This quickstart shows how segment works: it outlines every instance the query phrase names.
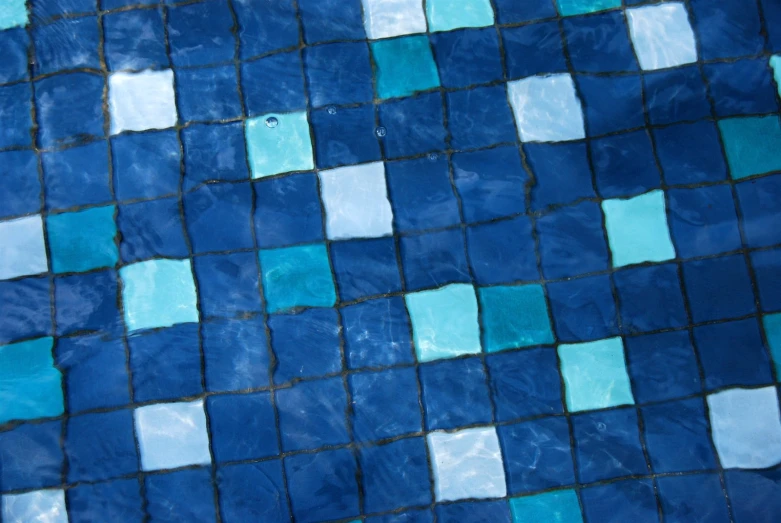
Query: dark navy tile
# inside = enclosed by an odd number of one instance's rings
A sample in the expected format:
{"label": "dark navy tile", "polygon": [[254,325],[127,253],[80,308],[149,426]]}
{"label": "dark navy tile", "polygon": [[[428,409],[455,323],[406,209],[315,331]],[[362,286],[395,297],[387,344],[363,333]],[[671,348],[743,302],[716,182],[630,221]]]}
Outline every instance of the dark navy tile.
{"label": "dark navy tile", "polygon": [[413,362],[409,322],[403,299],[399,297],[390,297],[358,303],[341,309],[346,360],[349,368],[373,367]]}
{"label": "dark navy tile", "polygon": [[6,83],[28,78],[28,47],[30,43],[27,31],[23,28],[12,28],[0,32],[0,50],[3,56],[3,60],[0,64],[0,83]]}
{"label": "dark navy tile", "polygon": [[68,482],[87,481],[95,481],[138,472],[138,460],[133,431],[133,415],[131,410],[119,410],[111,412],[81,415],[69,418],[64,445],[66,455],[69,464],[67,478]]}
{"label": "dark navy tile", "polygon": [[340,105],[354,103],[372,102],[373,96],[373,83],[368,44],[364,42],[352,42],[348,43],[335,43],[304,48],[304,62],[309,88],[310,101],[313,107],[318,107],[330,104]]}
{"label": "dark navy tile", "polygon": [[693,189],[675,189],[668,191],[669,213],[669,220],[672,237],[679,255],[684,258],[716,254],[736,250],[741,247],[740,233],[731,188],[725,184]]}
{"label": "dark navy tile", "polygon": [[279,425],[282,437],[282,446],[284,451],[290,451],[320,448],[329,445],[337,445],[350,442],[345,419],[347,406],[346,394],[341,377],[331,378],[297,383],[290,388],[280,389],[276,395],[276,403],[279,415]]}
{"label": "dark navy tile", "polygon": [[728,386],[759,385],[772,382],[771,371],[771,363],[768,357],[768,351],[762,339],[756,317],[747,319],[697,327],[693,331],[705,376],[705,386],[710,390]]}
{"label": "dark navy tile", "polygon": [[359,500],[355,457],[349,449],[341,449],[320,452],[315,454],[301,454],[284,459],[287,478],[288,490],[293,509],[295,520],[304,523],[313,523],[317,521],[345,518],[359,515]]}
{"label": "dark navy tile", "polygon": [[206,468],[190,469],[170,473],[149,475],[144,478],[145,490],[147,501],[146,510],[152,520],[171,523],[184,520],[195,521],[200,518],[207,519],[215,513],[214,498],[214,489],[211,479],[210,469]]}
{"label": "dark navy tile", "polygon": [[[107,142],[102,140],[87,145],[41,154],[46,192],[46,209],[62,209],[77,206],[103,203],[111,200],[108,154]],[[29,175],[36,170],[35,163],[28,163],[25,167],[17,172]],[[17,190],[14,197],[8,203],[23,201],[24,192]],[[4,156],[17,153],[4,153]],[[115,159],[118,152],[114,149]],[[118,191],[116,183],[113,188]]]}
{"label": "dark navy tile", "polygon": [[492,86],[452,92],[447,93],[448,128],[452,136],[451,144],[454,149],[468,149],[485,147],[501,143],[515,142],[517,138],[515,125],[510,107],[507,100],[507,93],[504,86]]}
{"label": "dark navy tile", "polygon": [[641,409],[644,423],[645,441],[653,472],[660,473],[683,472],[716,468],[716,462],[709,434],[709,425],[702,398],[695,398],[648,406]]}
{"label": "dark navy tile", "polygon": [[776,52],[781,51],[781,25],[781,5],[771,0],[761,0],[760,4],[762,7],[762,13],[765,20],[765,25],[764,29],[767,31],[768,47],[771,51]]}
{"label": "dark navy tile", "polygon": [[259,318],[245,320],[222,320],[203,324],[202,329],[206,388],[210,391],[228,391],[269,386],[268,370],[269,358],[265,326]]}
{"label": "dark navy tile", "polygon": [[400,272],[396,257],[395,243],[392,237],[372,239],[334,242],[330,244],[330,253],[340,298],[344,301],[351,301],[369,296],[398,292],[402,290]]}
{"label": "dark navy tile", "polygon": [[239,23],[238,32],[241,45],[240,56],[241,60],[276,50],[297,47],[299,43],[299,25],[293,1],[264,2],[263,9],[259,9],[255,0],[237,0],[232,3]]}
{"label": "dark navy tile", "polygon": [[632,380],[635,399],[639,403],[644,403],[686,396],[700,391],[700,381],[695,352],[688,333],[683,331],[653,334],[624,338],[628,363],[628,370]]}
{"label": "dark navy tile", "polygon": [[419,431],[422,429],[419,405],[418,386],[415,368],[399,368],[375,372],[363,372],[350,375],[349,379],[352,401],[352,410],[351,419],[355,439],[359,441],[373,441]]}
{"label": "dark navy tile", "polygon": [[375,133],[375,120],[374,107],[369,104],[357,107],[351,108],[339,108],[335,114],[330,114],[325,108],[311,112],[311,127],[314,133],[317,164],[320,169],[369,162],[381,159],[380,148]]}
{"label": "dark navy tile", "polygon": [[[5,491],[21,489],[37,489],[61,484],[64,458],[60,443],[62,428],[62,421],[52,421],[43,423],[27,424],[22,424],[12,429],[0,432],[0,461],[3,465],[0,469],[0,490]],[[30,460],[33,455],[35,460],[35,467],[30,467]]]}
{"label": "dark navy tile", "polygon": [[596,197],[592,183],[592,176],[588,161],[588,153],[585,143],[528,143],[523,145],[527,161],[535,178],[535,183],[532,187],[531,194],[531,205],[533,210],[541,210],[549,206],[572,203],[583,198],[592,198]]}
{"label": "dark navy tile", "polygon": [[698,120],[710,116],[710,107],[704,82],[698,66],[694,65],[663,71],[646,73],[643,78],[646,103],[651,124],[660,125],[684,121]]}
{"label": "dark navy tile", "polygon": [[577,205],[558,209],[539,218],[536,223],[539,236],[539,247],[542,264],[542,271],[545,278],[552,279],[571,277],[580,274],[608,269],[608,251],[602,227],[602,213],[598,204],[591,202],[584,202]]}
{"label": "dark navy tile", "polygon": [[197,324],[180,324],[172,327],[129,337],[128,342],[134,397],[136,401],[146,401],[169,400],[196,395],[203,392],[201,382],[201,361],[199,348],[198,329]]}
{"label": "dark navy tile", "polygon": [[502,79],[503,71],[497,32],[493,27],[482,29],[475,29],[471,28],[461,30],[435,33],[430,36],[442,86],[446,88],[461,88],[476,84],[487,83]]}
{"label": "dark navy tile", "polygon": [[99,0],[99,4],[101,9],[105,10],[116,9],[123,7],[143,5],[148,5],[155,4],[159,3],[159,0]]}
{"label": "dark navy tile", "polygon": [[443,523],[481,523],[489,521],[493,523],[512,523],[512,518],[509,506],[505,501],[475,501],[443,505],[436,506],[437,521]]}
{"label": "dark navy tile", "polygon": [[727,178],[727,167],[721,149],[718,132],[714,123],[702,121],[697,123],[676,125],[653,130],[657,154],[666,183],[671,184],[687,184],[723,180]]}
{"label": "dark navy tile", "polygon": [[498,427],[498,432],[507,473],[508,494],[517,494],[570,485],[576,482],[572,459],[569,426],[565,417],[550,417],[536,420]]}
{"label": "dark navy tile", "polygon": [[591,148],[597,189],[603,198],[621,197],[638,195],[660,186],[661,182],[661,177],[654,158],[653,149],[649,135],[644,130],[602,138],[591,142]]}
{"label": "dark navy tile", "polygon": [[318,194],[316,175],[308,173],[261,180],[255,183],[255,213],[254,217],[256,234],[258,245],[262,248],[279,247],[293,244],[317,241],[323,239],[321,206]]}
{"label": "dark navy tile", "polygon": [[370,517],[365,520],[368,523],[431,523],[434,521],[432,513],[430,510],[410,510],[383,516],[378,516]]}
{"label": "dark navy tile", "polygon": [[380,125],[386,128],[387,135],[382,138],[385,147],[385,151],[388,158],[398,158],[446,149],[445,139],[446,135],[443,116],[442,97],[441,93],[431,93],[384,103],[379,106],[379,117]]}
{"label": "dark navy tile", "polygon": [[528,178],[522,166],[519,152],[516,147],[507,146],[483,151],[453,154],[452,160],[455,182],[463,207],[464,218],[468,223],[492,219],[524,212],[525,208],[524,201],[525,188]]}
{"label": "dark navy tile", "polygon": [[131,262],[159,256],[164,257],[184,258],[188,256],[188,251],[185,239],[178,198],[173,197],[157,200],[144,201],[125,205],[120,205],[117,217],[117,228],[121,235],[120,248],[121,259],[125,262]]}
{"label": "dark navy tile", "polygon": [[176,80],[179,116],[186,121],[198,121],[217,120],[233,118],[241,115],[242,110],[238,90],[235,65],[230,65],[198,69],[181,69],[176,71]]}
{"label": "dark navy tile", "polygon": [[163,20],[161,11],[157,9],[135,9],[106,15],[103,17],[104,45],[104,50],[107,67],[111,70],[156,68],[168,66],[169,62],[166,52]]}
{"label": "dark navy tile", "polygon": [[175,194],[178,190],[180,179],[180,149],[175,131],[161,131],[140,133],[116,136],[111,139],[115,197],[120,201],[139,198],[152,198]]}
{"label": "dark navy tile", "polygon": [[39,130],[37,141],[40,147],[49,147],[72,143],[95,136],[103,136],[104,118],[102,104],[104,85],[104,78],[100,75],[88,73],[74,73],[63,75],[57,75],[36,81],[35,96]]}
{"label": "dark navy tile", "polygon": [[708,78],[711,94],[713,98],[716,115],[722,117],[748,114],[778,112],[778,104],[776,100],[777,90],[773,80],[773,74],[766,57],[754,59],[746,59],[734,62],[707,64],[703,66],[705,74]]}
{"label": "dark navy tile", "polygon": [[261,311],[258,270],[255,253],[234,253],[233,254],[200,256],[193,259],[194,273],[198,284],[200,312],[205,316],[232,317],[242,313]]}
{"label": "dark navy tile", "polygon": [[19,83],[21,84],[9,85],[0,87],[0,112],[3,116],[4,130],[0,137],[0,148],[20,146],[28,146],[32,144],[31,134],[32,122],[32,105],[31,101],[32,91],[29,83]]}
{"label": "dark navy tile", "polygon": [[84,484],[78,485],[66,491],[68,503],[68,518],[71,523],[87,523],[95,521],[110,521],[120,523],[129,523],[143,519],[142,500],[138,480],[133,478],[116,480],[94,484]]}
{"label": "dark navy tile", "polygon": [[[168,9],[168,34],[171,58],[175,66],[189,66],[206,65],[233,59],[235,51],[235,40],[232,32],[233,20],[227,0],[210,0],[189,5],[182,5]],[[208,41],[208,45],[203,44]]]}
{"label": "dark navy tile", "polygon": [[363,448],[360,452],[359,459],[364,493],[364,512],[382,512],[410,506],[427,505],[431,503],[430,484],[426,442],[423,437],[404,439],[383,445]]}
{"label": "dark navy tile", "polygon": [[762,52],[764,47],[763,36],[761,30],[761,24],[756,3],[746,3],[739,0],[725,0],[717,5],[707,0],[693,0],[690,4],[693,26],[698,36],[700,59],[707,60],[736,57],[755,54]]}
{"label": "dark navy tile", "polygon": [[589,136],[600,135],[644,126],[644,115],[641,92],[640,77],[633,75],[608,77],[580,75],[576,78],[576,82],[584,108],[584,114]]}
{"label": "dark navy tile", "polygon": [[734,470],[725,472],[726,485],[736,523],[774,523],[781,512],[781,471],[775,469],[764,471],[748,471]]}
{"label": "dark navy tile", "polygon": [[212,396],[207,399],[207,406],[210,422],[211,442],[214,459],[219,463],[228,461],[260,458],[277,455],[279,451],[276,434],[276,426],[273,406],[268,391],[250,394],[222,395]]}
{"label": "dark navy tile", "polygon": [[579,17],[568,17],[563,19],[562,24],[567,43],[573,70],[577,72],[600,73],[609,72],[634,71],[639,68],[630,42],[623,11],[611,11],[606,13]]}
{"label": "dark navy tile", "polygon": [[539,19],[553,17],[557,14],[552,2],[544,0],[532,0],[524,2],[517,2],[517,0],[495,0],[494,4],[498,21],[501,24],[505,24],[522,22]]}
{"label": "dark navy tile", "polygon": [[775,175],[752,180],[744,181],[736,185],[738,199],[743,220],[743,224],[746,245],[750,247],[765,247],[781,243],[781,228],[773,226],[781,215],[781,175]]}
{"label": "dark navy tile", "polygon": [[[243,123],[237,123],[202,125],[193,125],[183,129],[182,134],[185,162],[185,171],[183,189],[188,190],[204,182],[212,180],[240,180],[249,178],[246,155],[244,128]],[[215,155],[212,150],[213,144],[220,144],[220,149]]]}
{"label": "dark navy tile", "polygon": [[491,402],[486,376],[481,360],[477,358],[468,358],[427,364],[420,367],[420,378],[422,389],[422,398],[425,409],[426,430],[451,429],[479,423],[488,423],[492,421]]}
{"label": "dark navy tile", "polygon": [[525,215],[509,220],[467,227],[466,236],[469,258],[474,274],[475,282],[482,285],[520,281],[537,281],[540,277],[535,252],[535,243],[533,238],[531,221]]}
{"label": "dark navy tile", "polygon": [[341,360],[338,315],[334,309],[308,309],[297,314],[275,315],[269,318],[268,322],[271,338],[271,344],[276,357],[276,366],[274,370],[274,383],[285,383],[298,378],[315,377],[338,372],[341,368]]}
{"label": "dark navy tile", "polygon": [[255,60],[242,63],[241,68],[241,82],[245,104],[249,116],[254,116],[272,112],[284,112],[297,110],[305,108],[304,81],[301,61],[298,51],[276,54]]}
{"label": "dark navy tile", "polygon": [[[13,216],[37,212],[41,210],[41,189],[36,156],[33,151],[7,151],[0,153],[0,178],[2,182],[0,186],[0,217]],[[83,187],[79,189],[88,193],[88,187]],[[45,160],[49,155],[43,155]],[[48,182],[47,177],[44,182]]]}
{"label": "dark navy tile", "polygon": [[666,523],[726,523],[730,521],[729,513],[719,477],[717,474],[694,474],[696,475],[674,476],[657,478],[658,488]]}
{"label": "dark navy tile", "polygon": [[114,270],[104,270],[97,272],[57,277],[54,282],[57,334],[61,335],[83,330],[97,330],[105,332],[116,332],[120,330],[121,320],[117,305],[117,276]]}
{"label": "dark navy tile", "polygon": [[619,333],[616,307],[608,276],[592,276],[547,284],[547,292],[556,333],[559,340],[569,342],[591,341],[609,337]]}
{"label": "dark navy tile", "polygon": [[555,352],[549,349],[532,349],[516,352],[507,352],[491,355],[486,358],[490,379],[490,385],[496,410],[497,421],[507,421],[519,418],[562,412],[560,377],[558,373],[558,365]]}
{"label": "dark navy tile", "polygon": [[220,495],[221,512],[226,521],[262,521],[270,523],[285,523],[291,520],[285,493],[286,491],[281,461],[270,461],[230,466],[218,469],[217,476],[217,482]]}
{"label": "dark navy tile", "polygon": [[[554,21],[509,28],[502,28],[501,33],[503,42],[508,79],[516,79],[543,73],[566,72],[568,68],[564,57],[562,41],[558,23]],[[505,2],[516,0],[501,0]],[[535,4],[541,0],[535,0]]]}
{"label": "dark navy tile", "polygon": [[745,260],[741,254],[723,257],[687,262],[683,264],[684,280],[694,322],[698,323],[741,316],[755,312],[754,297]]}
{"label": "dark navy tile", "polygon": [[362,40],[366,38],[363,22],[363,12],[361,0],[299,0],[298,5],[305,41],[309,44],[335,40]]}
{"label": "dark navy tile", "polygon": [[416,290],[424,288],[436,287],[449,283],[470,281],[468,265],[466,259],[463,236],[460,229],[445,230],[445,231],[402,237],[400,241],[400,247],[404,277],[409,290]]}
{"label": "dark navy tile", "polygon": [[[193,252],[198,253],[253,248],[252,231],[252,188],[249,182],[230,184],[207,184],[185,195],[183,199],[185,219],[192,244]],[[230,224],[230,227],[216,228],[214,224]]]}
{"label": "dark navy tile", "polygon": [[676,264],[665,264],[645,267],[636,267],[616,272],[614,278],[619,300],[623,328],[625,333],[636,333],[668,328],[685,327],[688,323]]}
{"label": "dark navy tile", "polygon": [[777,249],[766,251],[760,251],[751,253],[751,262],[757,284],[762,312],[773,312],[781,310],[781,250]]}
{"label": "dark navy tile", "polygon": [[100,69],[98,25],[97,17],[90,17],[61,19],[46,25],[36,26],[32,33],[36,58],[34,68],[36,75],[52,73],[77,68],[89,68]]}
{"label": "dark navy tile", "polygon": [[123,406],[130,403],[125,348],[121,340],[104,338],[99,335],[88,335],[75,337],[59,338],[55,348],[56,365],[64,373],[68,402],[68,410],[72,413],[92,409]]}
{"label": "dark navy tile", "polygon": [[58,2],[52,3],[45,0],[33,0],[32,3],[31,15],[38,19],[44,19],[59,15],[68,14],[84,14],[96,11],[97,7],[97,0],[63,0]]}
{"label": "dark navy tile", "polygon": [[23,338],[52,334],[52,322],[48,280],[44,277],[17,280],[0,282],[0,302],[4,305],[3,320],[0,324],[0,343],[6,343]]}
{"label": "dark navy tile", "polygon": [[647,479],[633,479],[585,489],[581,491],[584,514],[588,521],[598,521],[602,523],[621,523],[629,521],[636,523],[655,523],[659,521],[657,505],[652,481]]}

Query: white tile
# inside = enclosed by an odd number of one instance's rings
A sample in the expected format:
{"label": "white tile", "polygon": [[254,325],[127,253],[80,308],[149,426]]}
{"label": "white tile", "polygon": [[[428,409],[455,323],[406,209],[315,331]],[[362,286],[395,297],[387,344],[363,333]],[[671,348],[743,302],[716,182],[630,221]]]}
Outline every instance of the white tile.
{"label": "white tile", "polygon": [[498,498],[506,496],[506,484],[500,447],[495,427],[462,430],[454,433],[434,432],[427,436],[433,466],[436,501],[443,501],[473,498]]}
{"label": "white tile", "polygon": [[43,235],[43,227],[41,215],[34,215],[7,221],[0,222],[0,280],[43,273],[47,271],[47,259]]}
{"label": "white tile", "polygon": [[328,239],[364,238],[377,237],[392,234],[392,210],[387,195],[384,166],[382,162],[371,163],[339,168],[320,172],[322,199],[326,210]]}
{"label": "white tile", "polygon": [[426,18],[421,0],[362,0],[364,9],[364,22],[366,33],[369,39],[377,39],[409,34],[426,32]]}
{"label": "white tile", "polygon": [[146,71],[138,73],[114,73],[109,76],[109,96],[111,119],[111,133],[116,134],[126,130],[141,131],[149,129],[164,129],[174,126],[177,122],[177,114],[175,102],[173,73],[170,69],[160,71]]}
{"label": "white tile", "polygon": [[520,135],[521,140],[525,142],[554,142],[581,139],[585,137],[584,123],[581,104],[576,94],[574,83],[570,74],[557,74],[546,76],[534,76],[508,83],[510,98]]}
{"label": "white tile", "polygon": [[688,19],[686,8],[682,3],[664,3],[664,4],[641,7],[626,10],[632,41],[642,69],[649,70],[671,67],[696,62],[697,56],[694,35]]}
{"label": "white tile", "polygon": [[199,401],[150,405],[138,408],[134,411],[135,423],[141,454],[142,469],[147,471],[201,464],[206,465],[211,463],[203,400]]}
{"label": "white tile", "polygon": [[68,517],[66,509],[64,493],[62,490],[42,490],[21,494],[2,496],[2,522],[7,523],[68,523]]}

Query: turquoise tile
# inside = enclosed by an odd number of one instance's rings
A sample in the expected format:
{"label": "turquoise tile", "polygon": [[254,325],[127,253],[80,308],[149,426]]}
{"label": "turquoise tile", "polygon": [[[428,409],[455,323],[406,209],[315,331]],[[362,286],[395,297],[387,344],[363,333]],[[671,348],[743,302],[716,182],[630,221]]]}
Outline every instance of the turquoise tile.
{"label": "turquoise tile", "polygon": [[781,313],[777,313],[763,316],[763,323],[766,336],[775,368],[777,376],[781,376]]}
{"label": "turquoise tile", "polygon": [[635,404],[626,367],[622,338],[616,337],[590,342],[573,344],[563,344],[558,347],[562,373],[565,383],[567,405],[571,412],[606,408],[620,405]]}
{"label": "turquoise tile", "polygon": [[283,114],[270,114],[248,119],[245,126],[247,147],[250,166],[253,178],[259,178],[287,172],[310,170],[314,168],[313,153],[310,131],[306,111]]}
{"label": "turquoise tile", "polygon": [[621,7],[621,0],[556,0],[556,6],[559,12],[563,16],[573,16],[601,11]]}
{"label": "turquoise tile", "polygon": [[53,340],[50,336],[8,345],[0,346],[0,424],[13,420],[32,419],[61,415],[64,410],[60,371],[55,368],[52,354]]}
{"label": "turquoise tile", "polygon": [[118,251],[116,243],[116,226],[114,218],[116,207],[112,206],[99,207],[77,212],[49,215],[46,221],[52,266],[54,273],[82,272],[102,267],[112,267],[118,262]]}
{"label": "turquoise tile", "polygon": [[718,125],[722,136],[730,172],[733,179],[739,179],[758,174],[781,170],[781,122],[776,114],[770,116],[735,118],[721,120]]}
{"label": "turquoise tile", "polygon": [[428,0],[426,4],[426,11],[430,32],[447,31],[460,28],[489,26],[494,24],[494,12],[489,0]]}
{"label": "turquoise tile", "polygon": [[382,99],[407,96],[419,91],[429,90],[440,86],[438,74],[427,36],[410,36],[396,39],[375,41],[370,44],[376,67],[376,75],[377,95]]}
{"label": "turquoise tile", "polygon": [[583,519],[575,491],[568,489],[541,494],[510,499],[510,507],[514,523],[582,523]]}
{"label": "turquoise tile", "polygon": [[523,347],[536,345],[551,344],[554,340],[550,325],[549,314],[542,286],[536,285],[506,286],[489,287],[478,289],[484,333],[484,347],[487,352],[495,352],[511,348]]}
{"label": "turquoise tile", "polygon": [[611,253],[613,268],[650,261],[655,262],[668,260],[676,257],[669,230],[663,191],[656,190],[628,199],[612,199],[603,201],[602,205]]}
{"label": "turquoise tile", "polygon": [[769,63],[774,72],[774,77],[778,91],[780,97],[781,95],[781,55],[775,55],[770,58]]}
{"label": "turquoise tile", "polygon": [[478,319],[478,308],[474,288],[467,284],[454,284],[437,289],[408,294],[405,298],[412,324],[415,346],[418,360],[422,362],[454,357],[465,354],[481,353],[480,334]]}
{"label": "turquoise tile", "polygon": [[25,0],[4,0],[0,6],[0,30],[3,30],[18,26],[25,26],[28,22],[28,14]]}
{"label": "turquoise tile", "polygon": [[126,325],[129,331],[151,328],[172,326],[173,324],[199,322],[196,293],[190,260],[158,259],[131,264],[119,270],[122,283],[122,295]]}
{"label": "turquoise tile", "polygon": [[306,245],[279,249],[261,250],[259,254],[262,273],[262,279],[267,311],[271,313],[297,307],[332,307],[336,301],[335,289],[326,247],[322,244]]}

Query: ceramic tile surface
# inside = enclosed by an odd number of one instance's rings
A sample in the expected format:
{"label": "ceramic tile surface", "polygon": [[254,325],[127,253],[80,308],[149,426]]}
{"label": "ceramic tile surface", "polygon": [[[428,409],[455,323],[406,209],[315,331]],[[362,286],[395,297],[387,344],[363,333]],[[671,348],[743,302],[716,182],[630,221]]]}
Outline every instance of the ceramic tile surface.
{"label": "ceramic tile surface", "polygon": [[781,520],[781,43],[781,4],[775,0],[0,0],[0,522],[443,523],[774,523]]}

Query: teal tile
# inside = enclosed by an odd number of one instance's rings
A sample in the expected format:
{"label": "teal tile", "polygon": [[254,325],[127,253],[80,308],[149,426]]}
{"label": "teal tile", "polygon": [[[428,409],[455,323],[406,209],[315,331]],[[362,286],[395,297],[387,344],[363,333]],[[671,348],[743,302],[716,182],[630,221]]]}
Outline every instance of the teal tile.
{"label": "teal tile", "polygon": [[769,63],[774,72],[774,77],[778,91],[780,97],[781,95],[781,55],[775,55],[770,58]]}
{"label": "teal tile", "polygon": [[602,205],[611,253],[613,268],[650,261],[655,262],[668,260],[676,257],[669,230],[663,190],[656,190],[628,199],[612,199],[603,201]]}
{"label": "teal tile", "polygon": [[510,507],[514,523],[582,523],[583,519],[575,491],[568,489],[541,494],[510,499]]}
{"label": "teal tile", "polygon": [[82,272],[98,268],[114,266],[118,260],[118,251],[115,238],[117,232],[114,217],[116,208],[112,205],[74,212],[50,215],[46,219],[52,267],[54,273]]}
{"label": "teal tile", "polygon": [[635,404],[627,371],[622,340],[620,336],[591,342],[572,344],[563,344],[558,347],[562,373],[565,383],[567,405],[570,412],[606,408],[620,405]]}
{"label": "teal tile", "polygon": [[250,166],[253,178],[259,178],[287,172],[312,170],[314,166],[312,145],[309,124],[304,111],[284,114],[270,114],[248,119],[245,126],[246,130],[246,140]]}
{"label": "teal tile", "polygon": [[781,121],[777,115],[770,116],[735,118],[721,120],[718,125],[722,136],[730,172],[733,179],[739,179],[758,174],[781,170]]}
{"label": "teal tile", "polygon": [[484,347],[487,352],[495,352],[511,348],[523,347],[536,345],[551,344],[554,340],[550,325],[549,314],[542,286],[536,285],[506,286],[489,287],[478,289],[484,333]]}
{"label": "teal tile", "polygon": [[376,85],[379,98],[384,99],[407,96],[419,91],[429,90],[440,86],[438,74],[427,36],[410,36],[396,39],[375,41],[370,44],[376,67]]}
{"label": "teal tile", "polygon": [[336,301],[336,293],[327,252],[325,244],[312,244],[279,249],[261,250],[259,254],[262,273],[262,279],[267,311],[271,313],[297,307],[332,307]]}
{"label": "teal tile", "polygon": [[781,376],[781,313],[775,313],[777,314],[764,315],[763,320],[764,328],[774,365],[776,370],[777,376]]}
{"label": "teal tile", "polygon": [[405,297],[412,324],[414,339],[418,360],[422,362],[454,357],[465,354],[481,353],[480,334],[478,319],[478,307],[474,289],[470,284],[453,284],[438,289],[411,293]]}
{"label": "teal tile", "polygon": [[195,287],[190,260],[158,259],[131,264],[119,270],[122,283],[122,295],[126,325],[129,331],[170,326],[181,323],[199,322]]}
{"label": "teal tile", "polygon": [[25,0],[4,0],[0,5],[0,30],[3,30],[18,26],[25,26],[28,22],[28,14]]}
{"label": "teal tile", "polygon": [[621,7],[621,0],[556,0],[556,5],[559,12],[562,16],[573,16],[585,14]]}
{"label": "teal tile", "polygon": [[44,417],[57,416],[63,413],[64,407],[60,372],[55,368],[52,354],[53,340],[50,336],[22,342],[0,346],[0,424],[13,420],[32,419]]}
{"label": "teal tile", "polygon": [[460,28],[489,26],[494,24],[494,14],[490,0],[428,0],[426,4],[426,14],[428,19],[430,31],[434,32],[451,30]]}

